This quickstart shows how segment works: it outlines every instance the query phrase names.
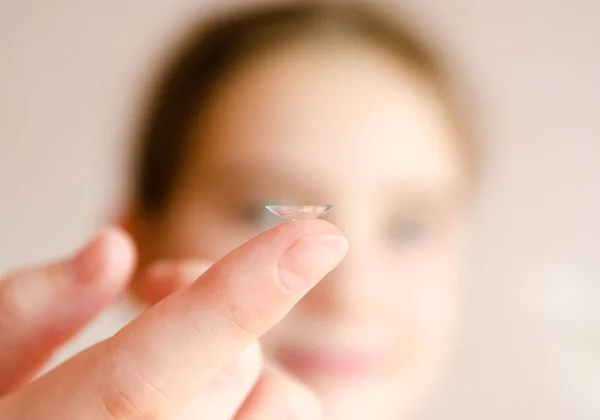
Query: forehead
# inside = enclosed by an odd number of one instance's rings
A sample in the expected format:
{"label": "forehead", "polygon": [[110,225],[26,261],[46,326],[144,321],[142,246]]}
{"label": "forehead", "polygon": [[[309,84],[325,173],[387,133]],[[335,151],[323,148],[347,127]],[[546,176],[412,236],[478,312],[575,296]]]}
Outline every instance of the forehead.
{"label": "forehead", "polygon": [[347,43],[336,45],[307,45],[294,47],[256,59],[231,75],[222,86],[203,118],[196,134],[203,146],[197,158],[204,161],[201,167],[220,166],[254,167],[265,172],[280,174],[324,185],[354,184],[367,187],[383,182],[413,182],[441,188],[459,179],[462,171],[455,135],[439,97],[432,86],[409,67],[390,55],[373,47],[361,47]]}

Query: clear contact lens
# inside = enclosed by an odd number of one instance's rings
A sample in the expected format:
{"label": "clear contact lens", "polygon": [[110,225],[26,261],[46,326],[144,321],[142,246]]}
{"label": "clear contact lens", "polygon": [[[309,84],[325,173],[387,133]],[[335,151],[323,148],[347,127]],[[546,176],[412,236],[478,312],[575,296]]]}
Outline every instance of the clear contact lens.
{"label": "clear contact lens", "polygon": [[334,205],[267,205],[266,208],[272,213],[285,219],[293,221],[301,221],[313,219],[316,219],[324,215],[332,209]]}

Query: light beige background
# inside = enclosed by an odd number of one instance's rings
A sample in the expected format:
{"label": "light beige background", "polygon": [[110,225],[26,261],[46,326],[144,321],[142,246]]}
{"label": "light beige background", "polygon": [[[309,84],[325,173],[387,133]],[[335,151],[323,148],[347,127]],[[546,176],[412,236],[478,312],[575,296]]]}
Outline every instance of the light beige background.
{"label": "light beige background", "polygon": [[[600,418],[600,190],[600,114],[597,103],[600,96],[600,2],[592,0],[425,0],[404,2],[413,15],[436,31],[440,43],[460,59],[481,101],[474,114],[481,123],[488,152],[486,187],[477,221],[477,235],[472,276],[468,284],[465,326],[455,358],[440,390],[422,417],[426,419],[496,420],[505,419],[585,420]],[[138,100],[154,61],[192,15],[213,7],[206,2],[162,0],[95,1],[0,0],[0,272],[21,264],[56,257],[73,249],[114,214],[125,191],[122,180],[129,150],[128,136]]]}

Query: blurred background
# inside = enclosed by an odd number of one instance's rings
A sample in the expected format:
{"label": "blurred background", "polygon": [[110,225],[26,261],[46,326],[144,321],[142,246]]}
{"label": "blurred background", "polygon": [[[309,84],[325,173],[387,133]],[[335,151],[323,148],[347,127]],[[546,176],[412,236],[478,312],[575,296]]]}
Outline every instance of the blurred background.
{"label": "blurred background", "polygon": [[[443,384],[422,415],[422,419],[508,419],[583,420],[600,418],[600,220],[600,121],[597,102],[600,97],[600,3],[592,0],[504,0],[422,0],[396,2],[406,14],[435,34],[435,39],[458,64],[469,86],[476,94],[475,118],[482,133],[486,161],[483,194],[476,220],[476,243],[467,290],[466,313],[458,347]],[[129,140],[136,107],[148,84],[153,65],[196,16],[237,2],[144,0],[88,2],[78,1],[0,0],[0,272],[27,263],[46,260],[69,252],[119,211],[130,148]]]}

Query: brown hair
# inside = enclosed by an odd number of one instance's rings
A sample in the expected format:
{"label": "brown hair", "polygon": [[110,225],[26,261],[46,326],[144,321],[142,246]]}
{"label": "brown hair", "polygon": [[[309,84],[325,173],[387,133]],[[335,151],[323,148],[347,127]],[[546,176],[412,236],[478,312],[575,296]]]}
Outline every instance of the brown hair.
{"label": "brown hair", "polygon": [[216,85],[236,66],[273,48],[287,45],[295,40],[313,36],[319,39],[333,35],[341,35],[366,41],[383,47],[433,83],[442,91],[446,86],[445,78],[436,56],[406,25],[401,24],[373,6],[348,2],[332,4],[320,2],[302,1],[252,9],[236,14],[229,14],[206,25],[198,25],[166,68],[150,101],[148,112],[142,123],[140,135],[140,150],[135,187],[136,200],[141,210],[147,213],[156,213],[167,204],[190,140],[188,131],[192,122],[209,102]]}

